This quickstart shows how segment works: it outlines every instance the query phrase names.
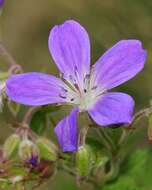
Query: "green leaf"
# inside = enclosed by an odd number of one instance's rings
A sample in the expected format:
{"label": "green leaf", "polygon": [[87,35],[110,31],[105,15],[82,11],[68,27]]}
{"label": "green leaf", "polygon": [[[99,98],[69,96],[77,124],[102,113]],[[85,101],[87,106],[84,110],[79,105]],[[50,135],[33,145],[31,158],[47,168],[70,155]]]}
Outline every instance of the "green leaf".
{"label": "green leaf", "polygon": [[35,132],[38,134],[42,134],[45,130],[46,129],[46,125],[47,115],[54,112],[58,111],[61,108],[58,106],[42,106],[44,107],[40,107],[42,108],[36,112],[35,113],[32,118],[30,124],[30,128]]}
{"label": "green leaf", "polygon": [[122,190],[148,190],[152,189],[152,164],[151,160],[152,154],[148,149],[140,149],[135,152],[134,151],[130,157],[128,157],[128,162],[127,160],[122,164],[125,165],[125,166],[118,177],[118,179],[117,180],[105,185],[103,188],[103,190],[115,190],[113,189]]}

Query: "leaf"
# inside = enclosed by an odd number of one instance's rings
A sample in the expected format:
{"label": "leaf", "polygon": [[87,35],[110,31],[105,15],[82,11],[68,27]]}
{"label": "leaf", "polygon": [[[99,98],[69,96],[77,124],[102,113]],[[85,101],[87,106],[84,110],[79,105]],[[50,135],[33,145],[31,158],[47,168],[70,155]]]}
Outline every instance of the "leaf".
{"label": "leaf", "polygon": [[61,108],[58,106],[44,106],[42,107],[41,108],[41,109],[34,113],[34,114],[31,120],[30,124],[30,128],[35,132],[38,134],[42,134],[45,130],[46,126],[47,115],[50,113],[52,113],[57,111]]}
{"label": "leaf", "polygon": [[113,189],[122,190],[151,190],[152,184],[152,177],[151,179],[152,173],[152,164],[151,160],[152,154],[148,149],[139,149],[131,155],[126,162],[122,164],[125,165],[124,170],[122,170],[117,180],[105,185],[103,189],[104,190],[115,190]]}

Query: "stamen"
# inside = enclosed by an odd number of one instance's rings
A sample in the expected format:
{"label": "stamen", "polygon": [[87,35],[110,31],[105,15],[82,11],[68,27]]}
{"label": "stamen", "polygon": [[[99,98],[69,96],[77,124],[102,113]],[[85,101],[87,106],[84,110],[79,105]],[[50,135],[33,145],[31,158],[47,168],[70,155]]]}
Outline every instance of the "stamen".
{"label": "stamen", "polygon": [[76,65],[74,67],[74,73],[77,78],[78,75],[78,69]]}
{"label": "stamen", "polygon": [[70,76],[69,74],[69,78],[70,80],[73,84],[77,82],[76,81],[71,74]]}
{"label": "stamen", "polygon": [[66,93],[69,91],[65,88],[61,86],[61,90],[65,92]]}
{"label": "stamen", "polygon": [[71,98],[70,101],[74,101],[74,98]]}
{"label": "stamen", "polygon": [[59,76],[62,80],[64,78],[64,74],[63,73],[59,73]]}
{"label": "stamen", "polygon": [[86,79],[88,81],[90,77],[90,74],[86,74],[84,78],[84,82],[86,82]]}
{"label": "stamen", "polygon": [[87,93],[87,91],[88,90],[84,89],[84,93]]}
{"label": "stamen", "polygon": [[81,92],[79,87],[77,83],[74,83],[75,88],[77,89],[80,94],[81,94]]}
{"label": "stamen", "polygon": [[86,74],[83,81],[84,82],[84,86],[87,90],[89,87],[90,79],[90,75],[88,74]]}
{"label": "stamen", "polygon": [[59,93],[59,97],[64,99],[68,98],[67,97],[60,94]]}
{"label": "stamen", "polygon": [[97,89],[97,86],[94,86],[90,89],[93,90]]}

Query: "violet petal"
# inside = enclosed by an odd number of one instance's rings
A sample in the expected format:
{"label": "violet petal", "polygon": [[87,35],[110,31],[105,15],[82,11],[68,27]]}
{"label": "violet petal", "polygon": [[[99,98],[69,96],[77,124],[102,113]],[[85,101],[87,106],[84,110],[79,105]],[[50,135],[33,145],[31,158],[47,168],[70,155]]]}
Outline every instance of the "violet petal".
{"label": "violet petal", "polygon": [[76,150],[77,148],[78,139],[77,132],[77,118],[78,108],[77,110],[76,108],[72,110],[69,115],[60,121],[55,128],[55,132],[58,139],[58,141],[64,153],[65,152],[72,152]]}
{"label": "violet petal", "polygon": [[107,93],[101,96],[100,100],[89,110],[88,111],[93,120],[98,124],[102,126],[110,125],[112,124],[131,123],[132,119],[132,116],[134,108],[134,101],[131,96],[128,95],[124,93],[112,92],[111,93]]}
{"label": "violet petal", "polygon": [[143,69],[146,58],[146,52],[142,47],[141,42],[137,40],[122,40],[114,45],[114,46],[104,53],[95,64],[94,67],[94,86],[101,86],[101,88],[110,89],[119,85],[130,79]]}
{"label": "violet petal", "polygon": [[61,80],[53,76],[41,73],[37,73],[31,72],[33,73],[18,74],[11,77],[6,81],[6,93],[7,95],[11,100],[22,104],[34,106],[40,105],[44,105],[48,104],[65,102],[65,98],[61,98],[60,95],[62,93],[61,89],[63,88],[64,84]]}
{"label": "violet petal", "polygon": [[72,20],[69,20],[60,25],[55,26],[51,31],[49,37],[48,44],[50,52],[58,68],[63,75],[65,79],[72,80],[77,83],[79,83],[83,82],[83,78],[88,74],[89,74],[90,68],[90,43],[88,35],[85,29],[77,22]]}

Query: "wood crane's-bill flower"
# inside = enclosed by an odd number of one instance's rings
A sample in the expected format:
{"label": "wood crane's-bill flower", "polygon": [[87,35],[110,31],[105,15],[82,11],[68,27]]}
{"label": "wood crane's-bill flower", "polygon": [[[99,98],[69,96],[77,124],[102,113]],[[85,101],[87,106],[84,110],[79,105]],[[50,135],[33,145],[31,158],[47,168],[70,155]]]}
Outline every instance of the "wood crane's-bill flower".
{"label": "wood crane's-bill flower", "polygon": [[120,92],[107,92],[111,89],[127,81],[132,78],[143,69],[146,58],[146,52],[142,47],[141,42],[137,40],[122,40],[117,43],[100,57],[92,67],[90,65],[90,44],[89,37],[85,29],[77,22],[72,20],[69,20],[64,23],[56,26],[51,30],[48,41],[49,50],[62,76],[60,79],[54,76],[35,72],[15,75],[9,78],[6,83],[6,92],[9,98],[14,101],[25,105],[36,106],[58,103],[72,104],[74,108],[69,115],[60,121],[55,128],[55,132],[62,150],[66,152],[75,151],[77,148],[77,113],[83,111],[87,111],[91,118],[100,126],[105,126],[113,124],[128,123],[132,122],[132,117],[134,106],[134,101],[131,96]]}

